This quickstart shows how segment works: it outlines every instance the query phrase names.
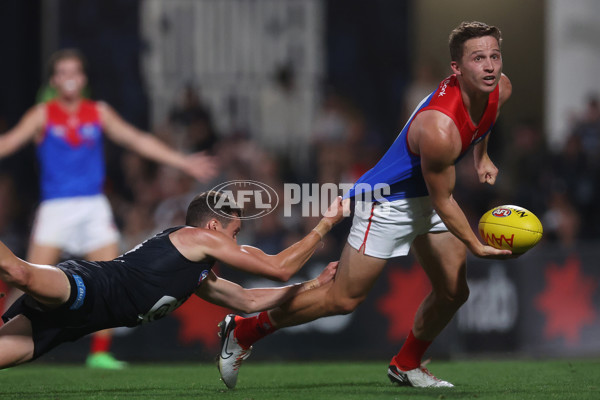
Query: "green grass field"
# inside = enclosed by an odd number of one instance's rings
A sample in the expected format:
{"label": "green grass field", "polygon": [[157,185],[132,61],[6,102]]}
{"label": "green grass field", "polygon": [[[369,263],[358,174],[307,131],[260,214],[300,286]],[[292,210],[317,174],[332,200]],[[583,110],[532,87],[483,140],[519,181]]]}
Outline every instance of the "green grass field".
{"label": "green grass field", "polygon": [[554,360],[550,361],[468,361],[436,362],[429,365],[433,373],[454,383],[457,387],[450,389],[418,389],[393,386],[386,377],[387,362],[249,363],[243,367],[236,390],[227,390],[218,377],[218,373],[214,364],[178,364],[134,365],[123,371],[106,371],[90,370],[78,365],[32,364],[0,372],[0,400],[56,399],[233,399],[253,400],[330,399],[596,399],[600,399],[600,360]]}

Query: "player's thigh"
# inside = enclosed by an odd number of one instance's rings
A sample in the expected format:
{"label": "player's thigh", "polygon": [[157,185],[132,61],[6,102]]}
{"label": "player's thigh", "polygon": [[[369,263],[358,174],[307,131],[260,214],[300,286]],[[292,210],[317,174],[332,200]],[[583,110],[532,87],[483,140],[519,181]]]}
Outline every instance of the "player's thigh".
{"label": "player's thigh", "polygon": [[119,248],[118,243],[114,242],[97,249],[89,252],[86,255],[86,259],[92,261],[109,261],[114,259],[119,256]]}
{"label": "player's thigh", "polygon": [[32,333],[31,322],[24,315],[19,315],[0,327],[0,368],[4,368],[20,364],[28,361],[32,359],[34,352],[34,343],[32,337]]}
{"label": "player's thigh", "polygon": [[48,245],[39,244],[32,240],[27,255],[27,260],[32,263],[37,264],[53,265],[57,263],[60,259],[61,253],[61,248]]}
{"label": "player's thigh", "polygon": [[428,276],[434,289],[454,293],[466,287],[466,247],[459,239],[449,232],[437,232],[435,233],[429,233],[417,236],[412,244],[412,249],[417,259]]}
{"label": "player's thigh", "polygon": [[388,260],[365,255],[346,243],[341,256],[340,261],[333,285],[329,292],[336,298],[359,299],[361,300],[365,298],[373,286],[386,264]]}
{"label": "player's thigh", "polygon": [[28,269],[28,278],[25,286],[19,288],[41,303],[51,306],[57,306],[63,304],[69,299],[71,292],[71,284],[68,277],[63,271],[56,267],[48,265],[43,265],[24,263]]}

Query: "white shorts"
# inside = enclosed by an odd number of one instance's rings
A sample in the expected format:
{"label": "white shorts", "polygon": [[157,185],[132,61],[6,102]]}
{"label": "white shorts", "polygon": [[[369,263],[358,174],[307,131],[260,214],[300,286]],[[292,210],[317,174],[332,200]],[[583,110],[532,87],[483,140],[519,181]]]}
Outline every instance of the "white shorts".
{"label": "white shorts", "polygon": [[355,212],[352,226],[347,242],[354,248],[367,255],[384,259],[407,255],[411,245],[416,236],[430,232],[438,232],[449,231],[432,207],[430,197],[422,197],[398,200],[384,203],[356,202]]}
{"label": "white shorts", "polygon": [[35,244],[59,248],[73,255],[82,256],[105,246],[119,241],[120,236],[115,224],[110,204],[105,196],[101,195],[46,200],[41,203],[37,211],[32,236],[32,240]]}

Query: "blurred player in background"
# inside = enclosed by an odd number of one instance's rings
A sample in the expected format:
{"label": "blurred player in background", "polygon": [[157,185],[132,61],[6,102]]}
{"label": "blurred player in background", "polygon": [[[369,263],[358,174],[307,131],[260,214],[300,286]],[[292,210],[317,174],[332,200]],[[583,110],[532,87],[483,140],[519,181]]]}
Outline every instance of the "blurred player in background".
{"label": "blurred player in background", "polygon": [[[331,262],[318,277],[310,281],[281,288],[245,289],[232,282],[220,278],[211,270],[218,260],[236,269],[281,281],[287,281],[305,264],[319,245],[324,235],[344,216],[346,209],[340,196],[334,201],[316,227],[302,239],[276,255],[267,255],[258,248],[237,245],[237,235],[241,228],[242,210],[220,193],[211,191],[197,195],[188,207],[185,226],[169,228],[112,261],[96,261],[73,260],[62,262],[56,266],[31,264],[18,258],[0,241],[0,280],[25,292],[2,317],[6,323],[0,328],[0,368],[14,366],[37,358],[63,342],[76,340],[94,331],[121,326],[135,326],[161,318],[181,305],[193,294],[215,304],[246,312],[254,312],[275,307],[292,296],[316,288],[333,280],[338,262]],[[214,211],[215,204],[219,206],[219,214]]]}
{"label": "blurred player in background", "polygon": [[[219,357],[221,376],[228,387],[234,387],[241,362],[248,356],[253,343],[280,328],[302,324],[324,316],[350,313],[363,301],[390,258],[405,255],[412,250],[431,282],[432,290],[419,306],[411,332],[399,352],[390,362],[388,376],[392,382],[417,387],[453,387],[451,383],[436,378],[421,363],[425,351],[467,299],[469,292],[466,276],[466,250],[482,258],[512,258],[510,251],[497,249],[483,244],[472,230],[462,210],[453,197],[455,182],[455,164],[472,145],[475,166],[480,182],[494,185],[498,172],[487,153],[488,135],[498,115],[499,109],[511,95],[511,81],[502,73],[501,34],[498,28],[478,22],[464,22],[450,33],[449,44],[453,75],[442,81],[437,89],[421,102],[391,147],[375,167],[362,176],[348,195],[357,199],[353,223],[334,281],[308,294],[300,294],[279,308],[248,318],[230,315],[221,323],[222,354],[233,353],[241,355],[235,359]],[[391,191],[384,202],[366,202],[360,201],[366,193],[359,192],[360,183],[372,188],[381,183],[389,184]]]}
{"label": "blurred player in background", "polygon": [[[84,56],[78,51],[70,48],[56,52],[50,59],[50,86],[55,92],[56,98],[32,107],[13,129],[0,136],[0,158],[11,154],[29,142],[35,141],[40,168],[41,202],[37,211],[26,260],[34,264],[57,264],[63,251],[92,260],[112,260],[119,255],[119,233],[114,223],[112,211],[103,191],[105,168],[103,141],[104,135],[116,143],[151,160],[177,168],[201,181],[205,181],[213,177],[217,171],[214,162],[210,157],[200,153],[185,155],[170,148],[149,133],[140,130],[126,122],[106,103],[87,100],[82,94],[87,84]],[[93,335],[90,354],[86,362],[89,367],[116,369],[124,367],[124,363],[117,360],[110,354],[111,332],[107,331]]]}

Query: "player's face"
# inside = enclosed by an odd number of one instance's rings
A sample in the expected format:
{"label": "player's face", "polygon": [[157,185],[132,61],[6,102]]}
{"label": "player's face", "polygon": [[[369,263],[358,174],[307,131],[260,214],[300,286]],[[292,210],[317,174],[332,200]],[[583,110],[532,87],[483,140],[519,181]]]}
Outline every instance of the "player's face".
{"label": "player's face", "polygon": [[220,224],[220,229],[217,229],[229,237],[231,237],[237,244],[237,234],[240,232],[241,228],[241,220],[238,218],[233,218],[226,227],[222,227],[224,226]]}
{"label": "player's face", "polygon": [[470,89],[478,90],[486,93],[490,93],[494,90],[500,79],[502,71],[502,60],[499,43],[493,36],[485,36],[483,37],[470,39],[465,42],[463,46],[463,55],[460,61],[451,63],[452,69]]}
{"label": "player's face", "polygon": [[72,98],[80,96],[81,93],[87,83],[87,79],[83,71],[83,67],[80,60],[76,58],[67,58],[58,61],[54,67],[54,73],[51,80],[51,84],[57,91],[60,97]]}

